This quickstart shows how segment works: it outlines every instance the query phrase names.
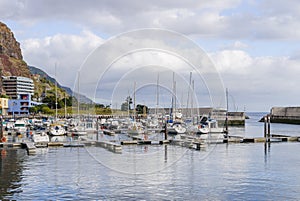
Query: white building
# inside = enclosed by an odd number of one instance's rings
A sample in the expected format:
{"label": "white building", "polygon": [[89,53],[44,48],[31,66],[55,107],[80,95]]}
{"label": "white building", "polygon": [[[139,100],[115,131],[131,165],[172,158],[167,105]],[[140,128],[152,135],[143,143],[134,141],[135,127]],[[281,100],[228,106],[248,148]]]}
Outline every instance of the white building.
{"label": "white building", "polygon": [[6,76],[8,77],[3,76],[2,79],[3,83],[3,87],[6,92],[6,96],[7,95],[12,99],[18,99],[21,93],[22,94],[29,94],[33,95],[34,93],[34,84],[32,79],[26,77],[12,76]]}

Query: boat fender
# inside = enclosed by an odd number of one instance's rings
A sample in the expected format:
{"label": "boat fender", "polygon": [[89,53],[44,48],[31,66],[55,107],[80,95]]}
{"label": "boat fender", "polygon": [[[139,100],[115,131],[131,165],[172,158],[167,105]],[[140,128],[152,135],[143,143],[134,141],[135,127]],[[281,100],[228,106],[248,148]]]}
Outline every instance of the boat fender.
{"label": "boat fender", "polygon": [[1,139],[1,142],[6,142],[7,141],[6,137],[3,136]]}

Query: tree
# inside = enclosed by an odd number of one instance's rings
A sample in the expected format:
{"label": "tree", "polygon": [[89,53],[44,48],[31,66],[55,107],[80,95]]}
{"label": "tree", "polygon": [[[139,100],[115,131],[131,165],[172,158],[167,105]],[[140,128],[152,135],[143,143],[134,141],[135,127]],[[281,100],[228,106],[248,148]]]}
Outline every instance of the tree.
{"label": "tree", "polygon": [[66,102],[66,106],[72,106],[72,96],[68,96],[70,97],[67,97],[60,100],[64,103],[62,104],[64,108],[65,105],[65,101]]}
{"label": "tree", "polygon": [[145,105],[138,104],[136,107],[136,110],[137,114],[145,114],[143,113],[147,114],[148,112],[148,107]]}
{"label": "tree", "polygon": [[104,104],[95,104],[95,108],[104,108],[105,107]]}
{"label": "tree", "polygon": [[4,94],[2,94],[1,93],[0,98],[8,98],[9,100],[9,96]]}
{"label": "tree", "polygon": [[131,97],[129,96],[127,96],[125,102],[124,101],[121,105],[121,111],[126,111],[131,110],[130,104],[134,103],[133,102]]}
{"label": "tree", "polygon": [[41,104],[43,105],[38,105],[34,107],[29,108],[29,111],[32,113],[37,113],[50,114],[54,114],[54,112],[45,104]]}
{"label": "tree", "polygon": [[129,107],[128,108],[128,104],[129,103],[125,102],[121,104],[121,111],[128,111]]}
{"label": "tree", "polygon": [[46,103],[47,104],[49,108],[55,108],[55,106],[56,100],[54,96],[47,96],[43,99],[43,103]]}

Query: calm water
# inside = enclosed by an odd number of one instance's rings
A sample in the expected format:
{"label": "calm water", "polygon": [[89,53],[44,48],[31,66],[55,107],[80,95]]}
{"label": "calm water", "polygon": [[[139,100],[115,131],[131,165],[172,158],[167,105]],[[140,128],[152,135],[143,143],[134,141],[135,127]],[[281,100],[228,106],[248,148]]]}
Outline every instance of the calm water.
{"label": "calm water", "polygon": [[[250,144],[228,144],[210,145],[204,150],[196,151],[176,146],[167,145],[135,146],[123,146],[123,154],[115,154],[98,147],[72,148],[51,148],[39,149],[36,155],[28,156],[25,150],[19,149],[1,149],[0,176],[0,199],[29,200],[196,200],[298,200],[300,196],[300,156],[300,142],[267,144],[262,143]],[[231,128],[231,134],[249,136],[263,136],[263,124],[256,122],[262,114],[252,114],[245,128]],[[300,135],[300,126],[277,124],[272,124],[272,133],[283,134]]]}

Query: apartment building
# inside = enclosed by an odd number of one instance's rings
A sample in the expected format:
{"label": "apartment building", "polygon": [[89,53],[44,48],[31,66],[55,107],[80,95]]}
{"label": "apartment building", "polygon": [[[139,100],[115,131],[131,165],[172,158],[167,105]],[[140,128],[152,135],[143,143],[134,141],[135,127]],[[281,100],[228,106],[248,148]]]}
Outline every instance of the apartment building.
{"label": "apartment building", "polygon": [[3,76],[2,79],[3,83],[3,87],[6,93],[10,98],[11,99],[18,99],[18,97],[22,94],[29,94],[33,95],[34,93],[34,84],[32,79],[26,77],[12,76]]}
{"label": "apartment building", "polygon": [[18,97],[18,99],[12,99],[8,100],[8,115],[26,115],[30,114],[29,108],[38,105],[39,105],[43,103],[34,102],[36,101],[31,101],[31,94],[19,94]]}

